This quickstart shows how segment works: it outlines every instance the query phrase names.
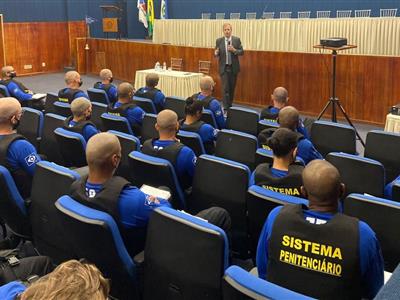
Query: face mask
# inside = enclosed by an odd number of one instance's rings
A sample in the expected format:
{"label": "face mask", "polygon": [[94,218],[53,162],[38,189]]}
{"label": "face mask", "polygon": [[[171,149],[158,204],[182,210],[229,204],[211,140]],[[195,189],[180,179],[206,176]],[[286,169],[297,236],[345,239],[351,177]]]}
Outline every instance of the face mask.
{"label": "face mask", "polygon": [[93,114],[90,114],[86,116],[86,121],[90,120],[91,119],[91,115]]}
{"label": "face mask", "polygon": [[13,130],[16,130],[20,124],[20,120],[18,119],[16,119],[16,123],[13,124],[12,127]]}
{"label": "face mask", "polygon": [[16,77],[17,75],[15,71],[13,71],[9,73],[9,77],[12,78]]}
{"label": "face mask", "polygon": [[113,82],[113,78],[111,77],[109,80],[110,84],[111,83]]}
{"label": "face mask", "polygon": [[79,85],[79,87],[81,87],[83,83],[83,80],[80,80]]}

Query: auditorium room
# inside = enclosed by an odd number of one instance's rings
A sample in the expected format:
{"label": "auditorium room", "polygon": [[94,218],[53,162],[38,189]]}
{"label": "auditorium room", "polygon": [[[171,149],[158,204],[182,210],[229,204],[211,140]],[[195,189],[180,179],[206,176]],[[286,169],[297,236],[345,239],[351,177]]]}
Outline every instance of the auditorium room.
{"label": "auditorium room", "polygon": [[0,300],[136,300],[365,299],[394,300],[400,297],[400,44],[400,0],[319,0],[0,0]]}

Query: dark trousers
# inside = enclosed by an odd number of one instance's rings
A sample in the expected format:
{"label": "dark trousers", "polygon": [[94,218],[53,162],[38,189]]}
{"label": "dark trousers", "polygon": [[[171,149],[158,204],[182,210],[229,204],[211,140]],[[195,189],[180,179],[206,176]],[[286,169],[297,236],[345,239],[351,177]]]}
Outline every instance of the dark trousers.
{"label": "dark trousers", "polygon": [[232,66],[230,65],[225,65],[224,73],[222,74],[221,78],[222,82],[222,86],[223,104],[225,110],[232,106],[233,101],[234,97],[234,93],[236,84],[237,74],[232,73]]}

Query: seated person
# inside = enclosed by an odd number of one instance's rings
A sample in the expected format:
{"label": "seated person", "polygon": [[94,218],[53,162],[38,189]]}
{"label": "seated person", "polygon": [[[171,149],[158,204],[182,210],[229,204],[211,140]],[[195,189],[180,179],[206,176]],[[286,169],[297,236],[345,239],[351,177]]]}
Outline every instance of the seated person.
{"label": "seated person", "polygon": [[22,106],[27,106],[35,108],[41,110],[44,108],[44,97],[39,98],[41,99],[36,99],[33,97],[34,93],[30,90],[23,84],[15,79],[17,75],[13,67],[11,66],[3,66],[1,73],[2,80],[1,78],[0,84],[6,86],[10,96],[15,98],[20,102]]}
{"label": "seated person", "polygon": [[143,250],[144,246],[144,241],[147,223],[151,212],[156,208],[162,206],[171,206],[167,200],[159,199],[145,195],[142,191],[132,185],[124,178],[113,175],[121,159],[121,147],[117,137],[109,133],[100,133],[95,135],[88,141],[86,151],[86,157],[89,169],[89,174],[72,184],[70,191],[71,197],[85,205],[104,211],[110,214],[117,223],[129,253],[133,256]]}
{"label": "seated person", "polygon": [[384,195],[385,199],[389,199],[392,200],[393,198],[393,194],[392,196],[393,190],[393,186],[400,183],[400,176],[399,176],[396,178],[391,182],[387,184],[386,185],[384,191]]}
{"label": "seated person", "polygon": [[71,104],[71,109],[72,115],[65,120],[64,125],[64,129],[81,134],[84,138],[86,142],[95,134],[99,133],[99,131],[96,127],[95,124],[89,121],[91,117],[92,111],[92,105],[90,101],[85,98],[81,97],[73,100]]}
{"label": "seated person", "polygon": [[136,91],[135,96],[140,97],[146,98],[152,100],[158,113],[165,108],[165,96],[162,92],[162,91],[156,88],[159,82],[159,76],[155,73],[151,73],[146,75],[146,86],[141,88]]}
{"label": "seated person", "polygon": [[95,265],[74,260],[70,260],[61,264],[52,272],[40,278],[27,287],[22,282],[14,281],[4,286],[0,287],[0,298],[6,300],[39,300],[37,299],[60,300],[76,299],[83,300],[107,300],[109,295],[110,287],[109,281],[104,278],[102,274]]}
{"label": "seated person", "polygon": [[270,213],[265,223],[259,240],[256,259],[259,277],[294,291],[319,299],[372,299],[383,284],[383,261],[379,243],[373,230],[365,223],[357,219],[338,212],[338,206],[339,200],[344,193],[344,186],[341,182],[339,173],[334,166],[324,160],[315,160],[305,167],[303,174],[303,182],[302,193],[309,201],[309,207],[290,204],[274,208]]}
{"label": "seated person", "polygon": [[159,134],[159,139],[151,139],[144,142],[142,149],[143,153],[168,160],[174,168],[182,189],[186,189],[191,186],[194,174],[196,159],[194,152],[188,147],[179,142],[179,140],[175,137],[179,129],[178,115],[172,110],[163,110],[158,114],[155,127]]}
{"label": "seated person", "polygon": [[302,172],[304,168],[302,165],[295,164],[297,149],[297,137],[296,133],[286,128],[278,128],[268,140],[267,145],[273,150],[273,163],[271,167],[268,163],[259,164],[253,173],[250,180],[251,184],[262,186],[263,188],[289,195],[300,197],[300,188],[302,185]]}
{"label": "seated person", "polygon": [[[273,104],[263,109],[260,114],[260,119],[274,122],[277,120],[279,112],[283,107],[287,106],[288,100],[289,102],[288,91],[283,87],[278,87],[274,89],[272,96],[271,94],[271,99]],[[299,117],[299,123],[296,130],[308,139],[309,137],[307,130],[304,125],[301,119]]]}
{"label": "seated person", "polygon": [[16,129],[18,126],[23,113],[20,102],[16,99],[11,97],[0,98],[0,164],[7,168],[10,172],[21,195],[25,199],[30,196],[33,175],[35,171],[36,163],[41,160],[34,146],[21,135],[16,133]]}
{"label": "seated person", "polygon": [[220,103],[217,99],[212,96],[215,84],[214,80],[209,76],[203,76],[200,80],[200,88],[201,92],[196,94],[192,95],[193,99],[202,100],[204,104],[204,108],[212,111],[219,130],[225,128],[225,120],[223,111]]}
{"label": "seated person", "polygon": [[67,103],[72,103],[73,100],[77,98],[82,97],[89,99],[89,98],[86,93],[79,89],[82,86],[83,82],[81,78],[79,73],[75,71],[68,71],[65,75],[65,80],[67,87],[68,88],[61,89],[58,93],[59,101]]}
{"label": "seated person", "polygon": [[134,88],[131,84],[127,82],[122,82],[118,87],[118,101],[112,104],[108,108],[108,113],[124,117],[127,119],[130,124],[135,135],[140,135],[142,122],[144,117],[145,113],[140,107],[133,103],[132,98],[134,92]]}
{"label": "seated person", "polygon": [[201,120],[202,113],[203,109],[203,102],[190,97],[186,99],[185,114],[185,119],[180,122],[180,129],[183,130],[198,133],[200,136],[204,145],[207,154],[213,154],[215,149],[215,145],[216,137],[218,130],[213,128],[212,126],[202,121]]}
{"label": "seated person", "polygon": [[[291,130],[296,133],[298,137],[297,154],[303,160],[305,164],[309,163],[312,159],[322,159],[322,155],[317,151],[309,139],[297,131],[297,127],[299,123],[299,112],[293,106],[287,106],[280,110],[279,115],[277,120],[279,124],[279,128],[287,128]],[[259,144],[268,150],[268,146],[266,144],[267,140],[272,134],[276,129],[274,128],[269,128],[261,131],[258,137]]]}
{"label": "seated person", "polygon": [[94,88],[100,89],[104,90],[107,94],[110,103],[113,103],[117,101],[117,90],[116,86],[112,84],[113,80],[113,75],[110,69],[102,69],[99,75],[101,79],[101,81],[97,82],[94,84]]}

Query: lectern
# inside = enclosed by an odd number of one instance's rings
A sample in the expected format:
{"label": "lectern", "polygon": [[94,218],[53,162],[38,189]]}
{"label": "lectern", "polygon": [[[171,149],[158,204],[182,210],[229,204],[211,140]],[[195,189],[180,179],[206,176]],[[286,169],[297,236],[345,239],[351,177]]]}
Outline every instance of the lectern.
{"label": "lectern", "polygon": [[[102,9],[103,15],[102,23],[103,25],[103,32],[106,38],[108,38],[108,34],[111,33],[117,33],[118,40],[119,39],[121,39],[121,32],[119,24],[121,20],[122,9],[120,7],[112,5],[103,5],[99,7]],[[109,14],[113,14],[117,16],[111,17],[110,17]]]}

